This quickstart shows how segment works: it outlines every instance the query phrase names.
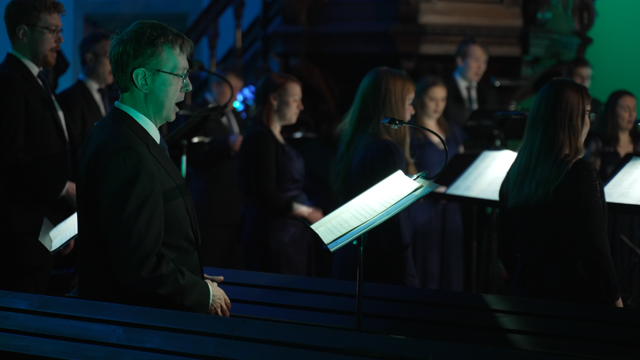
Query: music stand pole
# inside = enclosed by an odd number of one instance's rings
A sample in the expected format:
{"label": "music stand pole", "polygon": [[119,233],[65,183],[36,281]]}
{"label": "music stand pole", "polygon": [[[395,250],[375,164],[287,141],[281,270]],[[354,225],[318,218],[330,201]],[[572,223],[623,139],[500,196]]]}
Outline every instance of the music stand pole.
{"label": "music stand pole", "polygon": [[356,331],[362,331],[363,308],[364,286],[364,248],[366,241],[367,237],[367,233],[365,233],[359,237],[357,241],[358,249],[358,258],[357,281],[356,304]]}

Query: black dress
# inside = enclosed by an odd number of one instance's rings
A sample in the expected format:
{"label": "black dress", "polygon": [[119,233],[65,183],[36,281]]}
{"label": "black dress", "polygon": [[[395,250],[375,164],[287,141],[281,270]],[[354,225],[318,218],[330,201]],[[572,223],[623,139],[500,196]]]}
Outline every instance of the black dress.
{"label": "black dress", "polygon": [[[409,235],[409,223],[406,209],[368,232],[364,255],[364,281],[400,285],[418,286],[418,281],[413,260]],[[397,144],[390,140],[376,139],[367,135],[361,139],[361,151],[354,158],[351,166],[344,203],[359,195],[398,170],[406,172],[407,166],[403,151]],[[357,247],[351,244],[337,250],[334,255],[333,277],[342,279],[355,280],[357,265]]]}
{"label": "black dress", "polygon": [[[435,289],[462,291],[464,284],[464,258],[462,214],[459,203],[438,201],[426,196],[407,208],[411,228],[411,238],[414,261],[421,287]],[[411,153],[417,172],[426,171],[431,175],[437,173],[444,162],[445,151],[436,146],[430,139],[418,132],[419,130],[411,129]],[[464,141],[462,131],[457,125],[451,124],[451,132],[445,139],[449,153],[449,160],[456,155]]]}
{"label": "black dress", "polygon": [[506,208],[506,189],[504,181],[500,191],[500,205],[499,228],[500,252],[503,262],[512,276],[511,295],[544,299],[613,305],[619,296],[616,278],[607,238],[607,209],[604,199],[603,186],[595,168],[587,160],[577,159],[553,191],[553,200],[534,206],[515,208]]}
{"label": "black dress", "polygon": [[[623,300],[626,306],[638,306],[640,291],[640,275],[636,264],[637,254],[631,250],[629,246],[620,239],[623,235],[636,246],[640,248],[640,218],[634,215],[609,213],[608,232],[611,245],[611,254],[617,270],[617,274]],[[615,146],[604,145],[600,138],[596,137],[589,144],[586,158],[598,168],[601,179],[606,183],[611,178],[623,159],[620,155]],[[634,142],[633,154],[640,154],[640,142]]]}
{"label": "black dress", "polygon": [[315,235],[308,225],[300,219],[290,216],[293,202],[309,205],[308,199],[303,190],[304,180],[304,160],[290,145],[280,143],[270,129],[262,124],[253,122],[246,132],[239,155],[239,185],[247,199],[242,211],[242,229],[241,236],[244,250],[245,266],[247,270],[279,273],[284,274],[310,276],[323,275],[320,262],[327,261],[325,253],[322,248],[322,242]]}

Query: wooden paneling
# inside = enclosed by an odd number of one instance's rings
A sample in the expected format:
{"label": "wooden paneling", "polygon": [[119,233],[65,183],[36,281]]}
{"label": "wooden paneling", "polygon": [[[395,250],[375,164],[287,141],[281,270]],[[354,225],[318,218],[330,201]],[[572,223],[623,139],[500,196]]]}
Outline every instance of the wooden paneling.
{"label": "wooden paneling", "polygon": [[503,27],[520,29],[523,25],[520,6],[516,6],[512,4],[505,4],[501,2],[482,3],[470,1],[442,2],[444,1],[421,1],[419,6],[418,23],[428,25],[461,26]]}

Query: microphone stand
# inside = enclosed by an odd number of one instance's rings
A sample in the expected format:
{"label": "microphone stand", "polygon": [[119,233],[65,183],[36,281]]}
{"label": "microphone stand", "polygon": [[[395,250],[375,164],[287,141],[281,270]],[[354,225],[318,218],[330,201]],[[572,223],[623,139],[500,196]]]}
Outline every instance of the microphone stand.
{"label": "microphone stand", "polygon": [[165,141],[170,149],[172,145],[180,144],[182,149],[181,162],[181,170],[182,174],[186,179],[187,157],[187,147],[189,140],[184,138],[190,132],[198,125],[201,124],[203,119],[213,117],[220,119],[224,116],[225,110],[230,102],[233,100],[234,88],[228,79],[222,75],[211,71],[203,67],[203,64],[196,64],[192,70],[193,72],[202,71],[209,75],[217,77],[224,81],[228,85],[231,90],[230,98],[221,106],[209,106],[194,113],[189,114],[189,118],[174,131],[166,137]]}
{"label": "microphone stand", "polygon": [[[356,311],[356,331],[362,331],[363,313],[364,281],[364,249],[367,239],[367,234],[365,233],[357,239],[358,252],[357,271]],[[402,121],[395,118],[390,117],[382,119],[382,123],[396,129],[400,126],[409,126],[421,129],[433,134],[442,142],[445,152],[445,161],[442,167],[435,175],[428,177],[426,171],[419,173],[412,177],[413,180],[420,178],[427,180],[433,180],[442,172],[447,165],[449,155],[446,143],[442,137],[428,128]]]}
{"label": "microphone stand", "polygon": [[434,135],[439,139],[442,144],[444,148],[445,154],[445,160],[443,165],[439,171],[434,175],[430,177],[427,177],[427,172],[422,172],[416,175],[413,179],[420,178],[428,180],[432,180],[438,177],[443,170],[444,170],[448,163],[449,154],[447,145],[443,138],[435,132],[425,127],[418,125],[410,123],[405,122],[392,117],[382,119],[382,124],[388,125],[395,129],[396,129],[400,126],[408,126],[421,129],[430,133]]}

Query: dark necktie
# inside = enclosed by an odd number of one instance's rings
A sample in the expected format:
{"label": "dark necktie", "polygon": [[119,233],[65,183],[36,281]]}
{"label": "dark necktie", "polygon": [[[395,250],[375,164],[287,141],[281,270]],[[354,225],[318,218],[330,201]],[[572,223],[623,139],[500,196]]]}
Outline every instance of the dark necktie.
{"label": "dark necktie", "polygon": [[[59,122],[62,127],[65,134],[65,139],[67,142],[67,146],[69,141],[67,132],[66,131],[66,126],[62,122],[55,105],[51,88],[48,80],[43,71],[41,71],[37,74],[37,78],[41,81],[49,100],[53,106],[55,119]],[[66,151],[67,159],[67,164],[69,171],[72,171],[72,158],[71,151]]]}
{"label": "dark necktie", "polygon": [[[54,113],[54,115],[57,120],[66,132],[66,131],[65,127],[60,118],[56,107],[53,99],[53,94],[48,80],[43,71],[39,71],[41,72],[38,72],[37,77],[41,82],[44,88],[49,100],[51,101],[51,105],[53,105]],[[66,133],[65,136],[66,138]]]}
{"label": "dark necktie", "polygon": [[472,87],[470,86],[468,86],[467,89],[468,108],[471,110],[473,110],[473,104],[472,91]]}
{"label": "dark necktie", "polygon": [[102,87],[98,89],[99,94],[100,93],[104,108],[105,114],[105,115],[108,114],[108,113],[110,109],[110,105],[108,95],[108,90],[104,87]]}
{"label": "dark necktie", "polygon": [[159,146],[160,144],[160,146],[167,155],[169,155],[169,152],[168,145],[162,136],[160,136]]}
{"label": "dark necktie", "polygon": [[41,81],[46,92],[50,99],[51,97],[52,99],[52,93],[49,81],[45,75],[44,71],[39,71],[37,75],[38,79]]}

